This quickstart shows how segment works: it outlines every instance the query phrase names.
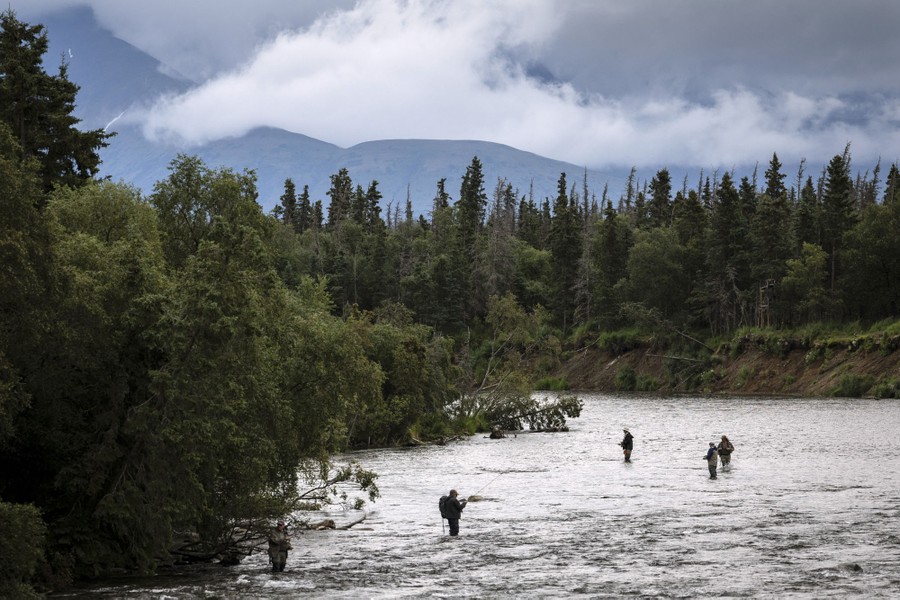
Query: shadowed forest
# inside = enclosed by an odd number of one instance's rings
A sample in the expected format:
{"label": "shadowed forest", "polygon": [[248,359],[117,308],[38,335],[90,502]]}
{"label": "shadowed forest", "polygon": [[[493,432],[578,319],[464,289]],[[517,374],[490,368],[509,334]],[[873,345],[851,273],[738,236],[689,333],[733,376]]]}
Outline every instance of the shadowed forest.
{"label": "shadowed forest", "polygon": [[[900,175],[897,164],[854,166],[849,143],[826,165],[786,174],[774,152],[762,173],[700,172],[694,181],[673,182],[665,168],[643,182],[634,169],[625,190],[591,190],[573,174],[560,173],[556,198],[537,198],[502,181],[486,182],[477,156],[457,181],[439,180],[430,215],[412,215],[411,202],[384,210],[377,182],[354,183],[346,168],[333,175],[327,199],[314,199],[288,176],[277,209],[266,215],[258,203],[254,173],[216,168],[186,154],[173,158],[169,176],[145,196],[128,184],[97,180],[98,150],[116,141],[102,130],[80,131],[72,114],[78,90],[61,65],[57,76],[45,72],[46,32],[6,11],[0,34],[0,473],[0,594],[25,595],[112,572],[152,571],[176,560],[220,559],[241,532],[261,532],[276,515],[329,502],[356,505],[355,493],[377,498],[376,475],[357,465],[333,465],[330,456],[348,448],[425,443],[492,428],[561,430],[582,406],[574,395],[539,398],[534,389],[566,389],[561,373],[572,352],[587,346],[627,349],[648,340],[699,365],[681,375],[683,390],[699,389],[716,349],[749,334],[796,338],[850,328],[865,332],[882,353],[897,350],[900,292]],[[897,379],[871,382],[885,396],[897,395]],[[650,389],[626,371],[620,389]],[[173,553],[173,544],[187,536],[195,541],[190,552]]]}

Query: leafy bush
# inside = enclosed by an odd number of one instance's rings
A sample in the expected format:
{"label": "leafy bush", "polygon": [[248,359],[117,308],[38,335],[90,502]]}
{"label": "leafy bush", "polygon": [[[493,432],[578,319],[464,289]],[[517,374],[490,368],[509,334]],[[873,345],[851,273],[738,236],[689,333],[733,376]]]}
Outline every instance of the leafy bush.
{"label": "leafy bush", "polygon": [[598,348],[615,355],[620,355],[626,352],[642,346],[643,342],[637,329],[626,329],[615,331],[605,332],[599,336],[597,342]]}
{"label": "leafy bush", "polygon": [[455,430],[460,431],[468,435],[473,435],[478,432],[483,432],[490,431],[491,426],[484,414],[478,413],[479,414],[469,415],[455,421]]}
{"label": "leafy bush", "polygon": [[831,395],[839,397],[862,397],[872,387],[873,381],[873,377],[866,375],[860,375],[850,374],[842,377],[840,384],[832,391]]}
{"label": "leafy bush", "polygon": [[38,510],[32,505],[28,505],[0,502],[0,564],[4,565],[0,572],[0,598],[37,598],[30,582],[43,558],[46,528]]}
{"label": "leafy bush", "polygon": [[900,380],[896,379],[877,383],[872,389],[873,395],[877,398],[900,398]]}
{"label": "leafy bush", "polygon": [[700,376],[700,381],[701,385],[708,385],[716,382],[722,377],[713,369],[706,369]]}
{"label": "leafy bush", "polygon": [[743,387],[750,378],[754,375],[754,371],[750,366],[744,365],[739,369],[736,380],[736,385],[738,388]]}
{"label": "leafy bush", "polygon": [[641,391],[645,392],[656,391],[660,389],[660,385],[655,379],[651,377],[646,375],[640,374],[637,379],[637,385],[636,387],[637,391]]}
{"label": "leafy bush", "polygon": [[628,366],[619,369],[615,378],[615,389],[618,391],[635,391],[637,388],[637,375],[633,368]]}
{"label": "leafy bush", "polygon": [[535,389],[542,391],[564,391],[569,389],[569,384],[564,378],[548,376],[550,377],[545,377],[539,380],[535,383]]}

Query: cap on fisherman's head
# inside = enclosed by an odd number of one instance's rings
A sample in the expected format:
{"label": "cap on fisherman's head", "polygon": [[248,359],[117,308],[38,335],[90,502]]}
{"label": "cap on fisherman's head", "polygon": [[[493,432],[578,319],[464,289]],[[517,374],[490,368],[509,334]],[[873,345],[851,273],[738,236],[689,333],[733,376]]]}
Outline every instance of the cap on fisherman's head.
{"label": "cap on fisherman's head", "polygon": [[627,433],[631,433],[630,432],[628,428],[623,428],[623,431]]}

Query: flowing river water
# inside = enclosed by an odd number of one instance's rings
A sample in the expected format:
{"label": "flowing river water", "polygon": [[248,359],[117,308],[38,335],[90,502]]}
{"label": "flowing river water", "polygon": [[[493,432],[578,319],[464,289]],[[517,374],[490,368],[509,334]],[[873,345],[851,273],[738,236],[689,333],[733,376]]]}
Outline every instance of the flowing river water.
{"label": "flowing river water", "polygon": [[[495,441],[479,435],[443,446],[353,452],[346,456],[377,472],[382,498],[369,506],[366,520],[348,530],[295,532],[285,573],[271,573],[265,553],[253,554],[236,567],[205,565],[147,578],[98,583],[58,597],[144,598],[609,598],[626,596],[652,598],[733,597],[768,598],[884,598],[900,596],[900,402],[888,400],[620,396],[585,394],[582,414],[565,433],[522,433]],[[464,511],[459,538],[448,537],[436,501],[454,487],[462,497],[477,495]],[[703,458],[709,443],[724,434],[736,445],[730,470],[711,481]],[[624,463],[618,443],[626,426],[636,438],[631,464]],[[334,513],[338,524],[354,521],[359,514]]]}

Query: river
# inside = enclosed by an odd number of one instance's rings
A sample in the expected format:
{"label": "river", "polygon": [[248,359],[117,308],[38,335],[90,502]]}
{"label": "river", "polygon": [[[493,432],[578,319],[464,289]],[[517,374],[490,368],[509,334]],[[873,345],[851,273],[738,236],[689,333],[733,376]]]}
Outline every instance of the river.
{"label": "river", "polygon": [[[128,598],[515,598],[616,597],[885,598],[900,595],[900,403],[893,400],[665,397],[584,394],[584,410],[565,433],[521,433],[498,441],[479,436],[442,446],[354,452],[346,456],[377,472],[382,497],[369,507],[366,521],[347,530],[296,532],[286,572],[271,574],[265,554],[254,554],[236,567],[208,565],[156,576],[96,584],[57,597]],[[438,512],[437,499],[455,486],[463,497],[475,494],[481,498],[465,507],[459,538],[447,536]],[[711,481],[703,458],[709,443],[724,434],[736,445],[730,470]],[[631,464],[624,463],[618,443],[626,426],[636,438]],[[339,523],[354,520],[357,514],[334,513]]]}

